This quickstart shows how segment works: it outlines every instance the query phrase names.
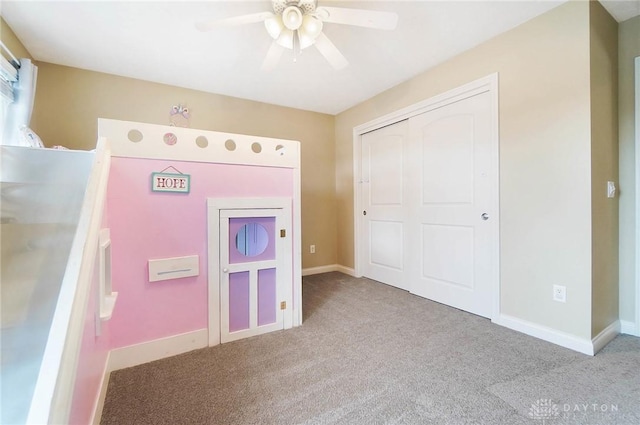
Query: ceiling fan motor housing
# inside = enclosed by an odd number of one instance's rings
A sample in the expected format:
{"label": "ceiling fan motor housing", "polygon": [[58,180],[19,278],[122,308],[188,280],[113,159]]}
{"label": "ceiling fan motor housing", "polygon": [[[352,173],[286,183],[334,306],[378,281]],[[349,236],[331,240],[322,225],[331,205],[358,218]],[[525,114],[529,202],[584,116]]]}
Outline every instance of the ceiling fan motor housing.
{"label": "ceiling fan motor housing", "polygon": [[315,12],[317,5],[317,0],[272,0],[272,5],[275,15],[282,15],[284,11],[287,7],[295,6],[297,8],[301,11],[303,15],[309,14]]}

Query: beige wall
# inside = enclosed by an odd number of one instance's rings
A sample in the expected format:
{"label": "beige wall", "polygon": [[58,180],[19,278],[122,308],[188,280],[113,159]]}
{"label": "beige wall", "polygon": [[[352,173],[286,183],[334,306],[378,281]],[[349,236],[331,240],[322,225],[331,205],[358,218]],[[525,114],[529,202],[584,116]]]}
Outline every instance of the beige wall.
{"label": "beige wall", "polygon": [[[501,313],[591,340],[591,182],[589,39],[589,3],[569,2],[363,103],[338,115],[336,119],[336,184],[338,208],[338,263],[353,267],[353,178],[352,129],[357,125],[495,72],[499,73],[500,109]],[[552,284],[567,285],[567,304],[552,301]]]}
{"label": "beige wall", "polygon": [[618,198],[612,199],[607,197],[607,181],[617,181],[618,175],[618,107],[617,103],[618,91],[618,24],[598,1],[590,2],[590,23],[591,137],[592,240],[592,337],[596,336],[608,326],[618,320]]}
{"label": "beige wall", "polygon": [[[281,107],[229,97],[45,63],[40,63],[34,112],[33,127],[47,146],[60,145],[75,149],[91,149],[95,146],[98,117],[169,125],[170,108],[178,103],[187,104],[191,113],[190,127],[209,130],[297,140],[301,142],[302,192],[302,228],[303,256],[302,263],[304,268],[336,263],[336,225],[333,116]],[[316,244],[316,255],[309,254],[308,244]]]}
{"label": "beige wall", "polygon": [[[31,55],[20,41],[12,30],[2,17],[0,17],[0,38],[7,48],[18,58],[25,58],[32,59]],[[7,57],[3,52],[3,56]]]}
{"label": "beige wall", "polygon": [[636,222],[637,218],[635,212],[635,145],[634,136],[635,132],[634,113],[634,58],[640,56],[640,15],[619,24],[619,97],[618,101],[619,111],[619,162],[620,200],[619,260],[620,320],[635,322],[635,302],[636,298],[635,265],[636,257],[635,242]]}

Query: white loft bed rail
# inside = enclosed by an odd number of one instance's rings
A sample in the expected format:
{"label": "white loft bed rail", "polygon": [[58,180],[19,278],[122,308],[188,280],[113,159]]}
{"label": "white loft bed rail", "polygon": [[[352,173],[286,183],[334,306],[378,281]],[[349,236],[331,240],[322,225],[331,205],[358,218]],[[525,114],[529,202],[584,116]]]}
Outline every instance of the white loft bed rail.
{"label": "white loft bed rail", "polygon": [[68,423],[75,382],[76,371],[82,340],[84,321],[91,286],[105,203],[111,157],[109,145],[106,139],[99,139],[81,210],[78,224],[75,234],[56,306],[32,400],[27,419],[27,424]]}

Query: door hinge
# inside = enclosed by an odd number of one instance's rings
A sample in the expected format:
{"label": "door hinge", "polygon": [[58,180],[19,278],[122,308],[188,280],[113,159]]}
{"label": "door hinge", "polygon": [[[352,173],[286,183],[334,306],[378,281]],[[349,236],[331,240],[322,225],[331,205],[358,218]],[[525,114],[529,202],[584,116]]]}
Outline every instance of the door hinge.
{"label": "door hinge", "polygon": [[286,301],[282,301],[280,304],[280,308],[281,310],[285,310],[286,308]]}
{"label": "door hinge", "polygon": [[282,238],[286,237],[286,231],[285,229],[281,229],[280,232],[280,237]]}

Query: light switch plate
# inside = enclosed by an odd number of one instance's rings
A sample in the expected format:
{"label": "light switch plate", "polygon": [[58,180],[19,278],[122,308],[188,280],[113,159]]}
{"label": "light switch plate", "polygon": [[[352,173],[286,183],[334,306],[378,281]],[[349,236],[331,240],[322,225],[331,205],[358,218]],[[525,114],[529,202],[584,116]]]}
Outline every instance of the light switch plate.
{"label": "light switch plate", "polygon": [[615,182],[611,181],[608,181],[607,184],[607,197],[610,198],[614,198],[616,193],[616,189]]}

